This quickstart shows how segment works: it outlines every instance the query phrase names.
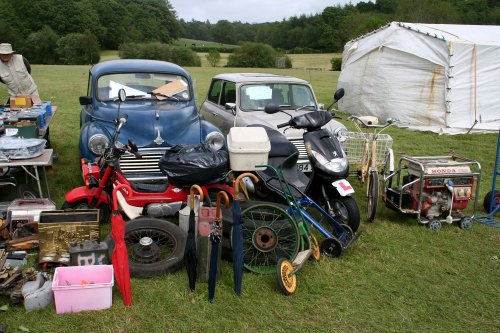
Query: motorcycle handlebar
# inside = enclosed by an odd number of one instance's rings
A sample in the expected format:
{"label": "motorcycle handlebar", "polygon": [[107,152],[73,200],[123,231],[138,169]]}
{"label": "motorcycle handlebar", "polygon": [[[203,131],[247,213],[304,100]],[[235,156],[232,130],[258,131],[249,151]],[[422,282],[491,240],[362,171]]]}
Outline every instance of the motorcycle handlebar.
{"label": "motorcycle handlebar", "polygon": [[289,122],[285,122],[287,123],[278,124],[277,127],[278,128],[282,128],[288,126],[289,126]]}

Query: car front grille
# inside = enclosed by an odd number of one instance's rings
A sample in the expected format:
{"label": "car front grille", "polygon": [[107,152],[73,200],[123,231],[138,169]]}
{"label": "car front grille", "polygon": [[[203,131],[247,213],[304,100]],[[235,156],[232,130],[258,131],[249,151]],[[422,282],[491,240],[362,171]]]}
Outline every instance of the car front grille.
{"label": "car front grille", "polygon": [[296,147],[299,152],[299,160],[307,160],[308,158],[308,157],[304,142],[302,138],[298,139],[289,139],[290,142]]}
{"label": "car front grille", "polygon": [[139,159],[127,151],[120,159],[120,170],[128,180],[143,180],[162,179],[166,179],[166,176],[161,173],[158,163],[160,159],[164,154],[166,150],[165,148],[141,148],[138,152],[143,157]]}

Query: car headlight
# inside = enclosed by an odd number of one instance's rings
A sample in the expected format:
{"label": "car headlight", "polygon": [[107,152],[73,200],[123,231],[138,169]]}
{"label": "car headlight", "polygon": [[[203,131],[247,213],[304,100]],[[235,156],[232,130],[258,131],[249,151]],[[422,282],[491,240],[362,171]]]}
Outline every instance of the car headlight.
{"label": "car headlight", "polygon": [[340,142],[345,142],[348,138],[348,133],[347,129],[340,127],[336,129],[335,129],[333,134],[337,139]]}
{"label": "car headlight", "polygon": [[220,133],[215,131],[208,134],[205,139],[205,143],[212,149],[216,151],[220,150],[225,144],[225,140],[223,135]]}
{"label": "car headlight", "polygon": [[91,136],[88,142],[88,147],[93,154],[97,155],[101,155],[103,154],[105,149],[108,145],[109,144],[109,140],[105,135],[101,134],[96,134],[92,136]]}
{"label": "car headlight", "polygon": [[322,154],[317,151],[311,149],[312,157],[317,161],[317,165],[319,169],[325,172],[333,172],[340,173],[346,170],[348,166],[348,162],[347,158],[343,157],[339,158],[335,158],[329,161]]}

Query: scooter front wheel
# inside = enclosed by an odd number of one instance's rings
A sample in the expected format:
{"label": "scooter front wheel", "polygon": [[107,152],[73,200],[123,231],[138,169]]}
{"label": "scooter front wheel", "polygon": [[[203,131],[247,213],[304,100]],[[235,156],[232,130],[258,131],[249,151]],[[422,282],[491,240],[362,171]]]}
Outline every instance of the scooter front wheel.
{"label": "scooter front wheel", "polygon": [[292,294],[296,291],[297,287],[297,281],[296,274],[293,274],[294,268],[291,262],[284,258],[280,258],[278,262],[277,267],[277,271],[278,283],[282,292],[287,296]]}
{"label": "scooter front wheel", "polygon": [[[324,208],[338,223],[349,225],[353,232],[356,232],[359,227],[360,223],[360,216],[359,209],[353,197],[348,196],[344,197],[337,195],[332,194],[329,200],[329,206],[324,204]],[[326,225],[327,229],[332,231],[335,229],[330,225]]]}
{"label": "scooter front wheel", "polygon": [[[181,228],[171,222],[164,220],[147,217],[140,217],[127,222],[124,238],[129,258],[130,275],[133,277],[151,277],[173,272],[179,269],[183,263],[184,251],[187,235]],[[111,258],[114,248],[114,240],[109,233],[106,239],[109,246],[109,253]]]}
{"label": "scooter front wheel", "polygon": [[83,199],[73,202],[69,202],[65,201],[63,204],[61,208],[62,210],[75,209],[92,209],[96,208],[99,209],[99,222],[101,225],[109,222],[110,212],[109,206],[104,203],[101,204],[97,207],[92,207],[92,206],[88,204],[88,200],[87,199]]}

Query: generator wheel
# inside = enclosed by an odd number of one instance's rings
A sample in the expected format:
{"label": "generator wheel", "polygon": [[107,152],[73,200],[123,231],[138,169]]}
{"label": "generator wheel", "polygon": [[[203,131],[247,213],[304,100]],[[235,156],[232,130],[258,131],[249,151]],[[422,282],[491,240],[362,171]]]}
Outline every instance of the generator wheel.
{"label": "generator wheel", "polygon": [[462,229],[468,229],[472,228],[473,223],[473,219],[470,217],[464,217],[460,220],[459,225],[459,227]]}
{"label": "generator wheel", "polygon": [[297,279],[295,274],[293,274],[294,268],[291,262],[284,258],[280,258],[278,262],[277,267],[277,271],[278,283],[282,292],[287,296],[292,294],[296,291],[297,285]]}
{"label": "generator wheel", "polygon": [[441,221],[437,219],[433,219],[435,220],[430,221],[427,225],[429,229],[435,231],[439,231],[441,229],[442,225]]}

